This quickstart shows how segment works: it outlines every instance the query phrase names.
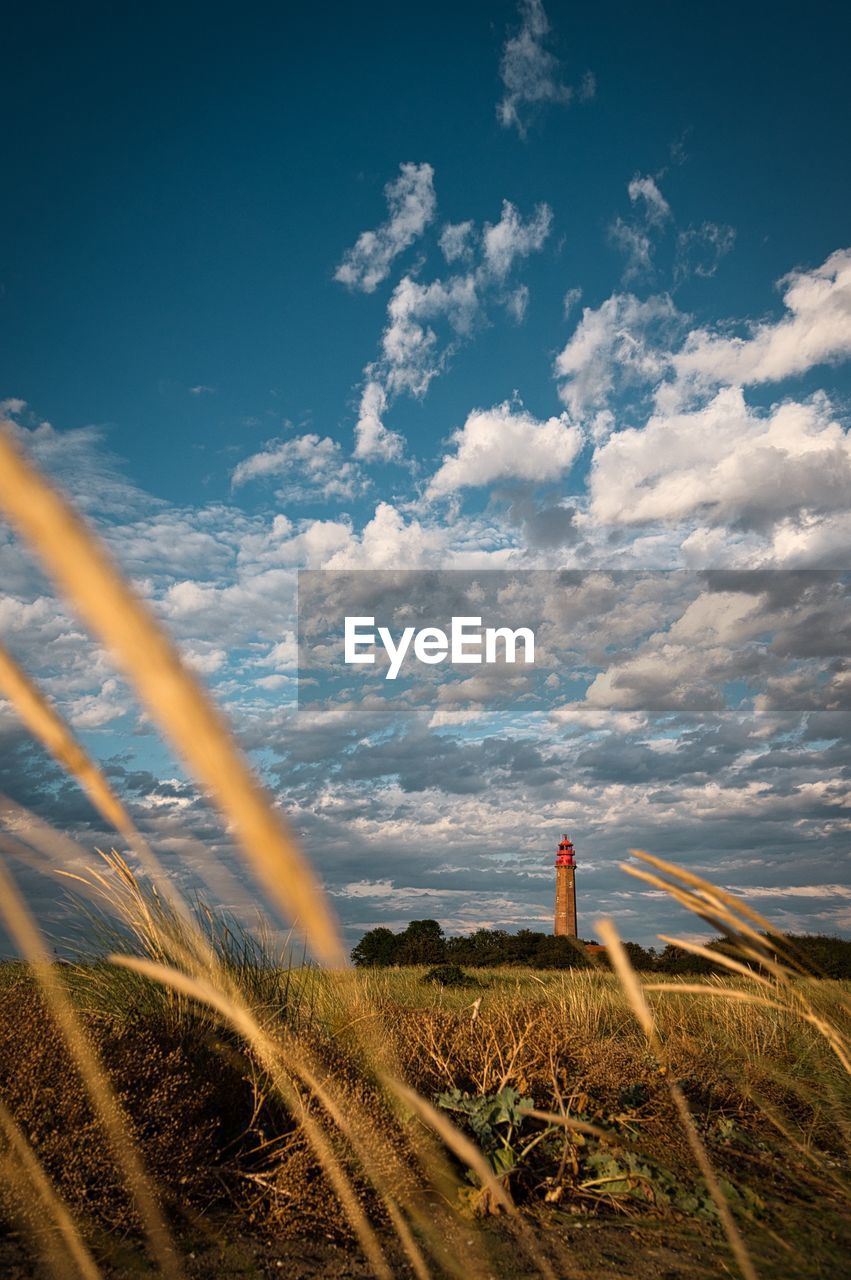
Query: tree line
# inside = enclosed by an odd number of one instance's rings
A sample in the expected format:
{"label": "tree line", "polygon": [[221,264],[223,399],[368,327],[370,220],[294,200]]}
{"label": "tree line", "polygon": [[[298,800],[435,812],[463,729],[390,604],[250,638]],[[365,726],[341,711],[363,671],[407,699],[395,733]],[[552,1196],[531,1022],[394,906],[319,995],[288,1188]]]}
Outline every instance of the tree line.
{"label": "tree line", "polygon": [[[513,933],[500,929],[480,929],[466,935],[447,936],[438,921],[427,919],[411,921],[403,931],[395,932],[386,927],[377,927],[366,932],[350,954],[357,967],[383,967],[453,963],[470,967],[520,966],[543,969],[563,969],[597,967],[606,964],[605,954],[588,952],[586,945],[596,946],[593,940],[579,940],[526,929]],[[851,941],[824,935],[787,935],[777,939],[778,948],[790,948],[806,968],[823,976],[840,979],[851,979]],[[659,951],[626,941],[625,947],[634,969],[669,974],[708,974],[725,972],[724,965],[669,944]],[[727,946],[722,938],[708,943],[708,949],[723,952]]]}

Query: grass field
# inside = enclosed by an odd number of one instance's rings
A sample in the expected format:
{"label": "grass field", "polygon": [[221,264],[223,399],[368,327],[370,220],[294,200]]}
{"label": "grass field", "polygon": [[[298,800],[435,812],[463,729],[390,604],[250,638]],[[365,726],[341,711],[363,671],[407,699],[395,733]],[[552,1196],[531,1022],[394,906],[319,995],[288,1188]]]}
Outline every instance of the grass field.
{"label": "grass field", "polygon": [[[400,1250],[371,1160],[382,1162],[385,1181],[422,1205],[447,1239],[474,1241],[483,1275],[537,1275],[547,1261],[556,1275],[700,1276],[734,1274],[719,1220],[668,1092],[669,1075],[680,1081],[703,1141],[760,1276],[838,1276],[851,1236],[847,1214],[849,1078],[822,1033],[790,1009],[768,1009],[722,994],[749,988],[746,979],[712,979],[717,996],[673,991],[650,994],[666,1066],[652,1052],[615,975],[595,972],[479,971],[475,985],[455,990],[435,987],[420,969],[334,973],[302,969],[251,974],[255,1008],[268,1032],[298,1045],[318,1084],[301,1117],[282,1097],[257,1053],[198,1005],[176,1004],[161,986],[106,966],[60,967],[117,1096],[190,1275],[279,1275],[282,1262],[290,1275],[371,1274],[329,1174],[304,1132],[304,1119],[323,1110],[322,1089],[332,1080],[339,1122],[327,1131],[360,1205],[375,1228],[393,1275],[414,1274]],[[142,1221],[77,1071],[25,965],[0,968],[0,1093],[8,1116],[28,1142],[106,1275],[146,1274]],[[412,1107],[400,1113],[380,1081],[391,1070],[475,1141],[531,1231],[544,1258],[525,1257],[493,1197],[450,1156],[443,1187],[420,1158],[433,1133]],[[6,1223],[24,1233],[6,1239],[7,1264],[29,1276],[30,1241],[49,1261],[56,1227],[45,1228],[42,1204],[13,1177],[4,1196]],[[851,1005],[851,984],[801,980],[801,991],[818,1015],[844,1023]]]}

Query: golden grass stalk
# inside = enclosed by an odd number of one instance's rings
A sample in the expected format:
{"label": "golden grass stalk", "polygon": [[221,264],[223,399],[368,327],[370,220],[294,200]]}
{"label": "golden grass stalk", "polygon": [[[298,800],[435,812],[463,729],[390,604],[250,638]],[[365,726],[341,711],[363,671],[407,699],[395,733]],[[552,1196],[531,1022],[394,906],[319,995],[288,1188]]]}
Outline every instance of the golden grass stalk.
{"label": "golden grass stalk", "polygon": [[344,954],[335,923],[321,887],[282,820],[230,736],[217,710],[147,607],[124,580],[103,545],[58,492],[27,461],[8,433],[0,430],[0,506],[37,553],[44,566],[92,631],[98,636],[133,681],[144,704],[197,778],[208,788],[252,865],[274,898],[291,918],[297,918],[318,958],[332,964],[344,963]]}
{"label": "golden grass stalk", "polygon": [[[28,729],[80,785],[101,816],[123,836],[151,879],[163,884],[175,909],[188,919],[188,911],[170,883],[159,861],[101,770],[79,742],[63,718],[35,683],[0,644],[0,693],[5,694]],[[32,815],[28,815],[32,824],[36,821]]]}
{"label": "golden grass stalk", "polygon": [[[775,944],[771,923],[733,895],[717,888],[694,874],[640,850],[630,850],[633,855],[665,872],[672,880],[679,880],[695,888],[696,893],[689,892],[668,880],[627,864],[619,864],[627,873],[666,892],[703,919],[718,925],[741,955],[754,961],[773,975],[775,996],[786,1000],[781,1006],[814,1026],[828,1042],[847,1072],[851,1072],[848,1039],[830,1022],[819,1014],[794,980],[804,971],[787,949]],[[761,975],[720,952],[710,951],[683,940],[666,937],[661,939],[686,950],[707,955],[715,962],[734,972],[742,973],[757,984],[767,982]],[[704,994],[718,994],[719,988],[708,986],[701,989]],[[753,993],[746,993],[746,998],[755,1004],[758,1000]],[[756,931],[752,924],[759,924],[768,938]]]}
{"label": "golden grass stalk", "polygon": [[[430,1273],[427,1263],[401,1211],[404,1206],[441,1267],[441,1273],[462,1278],[482,1275],[479,1260],[459,1242],[455,1242],[455,1252],[450,1254],[445,1242],[438,1233],[433,1222],[416,1200],[404,1195],[403,1179],[407,1180],[407,1174],[397,1164],[395,1172],[399,1180],[395,1190],[377,1166],[374,1129],[367,1135],[360,1134],[331,1094],[331,1080],[320,1081],[317,1068],[307,1060],[303,1049],[293,1067],[349,1142],[361,1166],[381,1196],[395,1230],[419,1280],[428,1280]],[[446,1171],[436,1167],[430,1152],[421,1150],[417,1153],[434,1183],[457,1188],[456,1180],[440,1177]],[[384,1083],[397,1079],[388,1074]]]}
{"label": "golden grass stalk", "polygon": [[[31,1193],[26,1197],[29,1201],[33,1193],[54,1224],[64,1249],[65,1259],[84,1280],[100,1280],[101,1273],[84,1242],[67,1207],[56,1191],[23,1133],[4,1104],[0,1101],[0,1129],[7,1142],[10,1154],[19,1168],[25,1191]],[[6,1174],[14,1179],[15,1175],[10,1169]],[[67,1267],[63,1266],[62,1274],[68,1274]]]}
{"label": "golden grass stalk", "polygon": [[359,1203],[351,1182],[318,1123],[308,1113],[288,1074],[295,1069],[292,1050],[286,1063],[279,1045],[274,1042],[258,1023],[235,989],[221,990],[205,977],[184,973],[170,966],[130,956],[112,955],[109,962],[136,972],[202,1003],[214,1010],[250,1045],[288,1107],[300,1113],[300,1121],[305,1134],[328,1177],[365,1254],[380,1280],[394,1280],[378,1240]]}
{"label": "golden grass stalk", "polygon": [[758,1280],[757,1274],[700,1137],[682,1090],[669,1076],[663,1048],[656,1027],[654,1017],[645,997],[642,985],[630,962],[614,923],[604,918],[596,923],[596,928],[606,948],[607,955],[623,987],[635,1015],[661,1067],[665,1068],[666,1083],[686,1135],[690,1148],[718,1212],[728,1243],[745,1280]]}
{"label": "golden grass stalk", "polygon": [[[250,1045],[288,1107],[299,1112],[299,1123],[319,1160],[376,1275],[393,1280],[377,1237],[362,1211],[346,1171],[317,1120],[307,1110],[292,1078],[301,1080],[348,1143],[363,1170],[379,1194],[415,1274],[425,1280],[431,1272],[402,1211],[407,1211],[439,1260],[443,1273],[461,1276],[480,1275],[475,1256],[462,1249],[461,1256],[453,1257],[420,1207],[404,1195],[403,1172],[398,1166],[398,1187],[389,1184],[375,1159],[382,1141],[373,1129],[369,1136],[360,1134],[333,1093],[331,1079],[323,1078],[304,1043],[275,1041],[259,1024],[233,984],[222,973],[203,977],[132,956],[112,955],[110,961],[170,987],[214,1009]],[[501,1207],[514,1216],[514,1224],[523,1231],[512,1202],[477,1148],[438,1112],[390,1074],[383,1074],[383,1086],[419,1115],[436,1116],[436,1123],[431,1125],[454,1153],[473,1169]],[[553,1277],[530,1235],[525,1235],[525,1244],[546,1277]],[[393,1154],[384,1146],[384,1156]]]}
{"label": "golden grass stalk", "polygon": [[527,1116],[586,1135],[592,1136],[603,1142],[609,1142],[613,1141],[612,1134],[589,1122],[579,1120],[564,1114],[546,1111],[531,1107],[517,1107],[518,1114]]}
{"label": "golden grass stalk", "polygon": [[106,820],[132,843],[144,843],[124,806],[115,794],[104,776],[47,698],[5,649],[0,644],[0,693],[7,697],[30,732],[39,740],[70,775],[76,778],[92,803]]}
{"label": "golden grass stalk", "polygon": [[672,945],[690,953],[709,960],[714,964],[719,964],[730,971],[762,985],[772,987],[771,983],[764,975],[742,963],[737,961],[724,953],[687,940],[677,939],[666,935],[660,934],[656,937],[661,941]]}
{"label": "golden grass stalk", "polygon": [[[752,908],[740,897],[722,889],[687,870],[642,850],[630,849],[632,855],[679,881],[696,889],[699,901],[701,894],[710,908],[714,907],[722,920],[732,921],[737,932],[750,938],[756,945],[759,952],[769,958],[765,939],[758,931],[776,938],[772,924],[763,916]],[[771,950],[783,956],[789,966],[801,974],[806,972],[789,949],[772,940]],[[632,875],[636,874],[637,869],[621,863],[622,868]],[[670,894],[672,885],[663,881],[662,885]]]}
{"label": "golden grass stalk", "polygon": [[677,885],[642,869],[622,863],[618,866],[629,875],[663,891],[709,925],[725,934],[744,957],[752,959],[772,973],[778,981],[782,981],[786,972],[781,964],[765,949],[764,940],[759,933],[721,902],[709,903],[706,898],[682,889]]}
{"label": "golden grass stalk", "polygon": [[717,986],[707,983],[673,982],[646,983],[643,988],[646,992],[663,992],[671,994],[694,994],[707,995],[788,1013],[788,1006],[774,999],[736,988]]}
{"label": "golden grass stalk", "polygon": [[172,1246],[169,1233],[152,1192],[141,1160],[129,1136],[126,1118],[78,1018],[56,966],[52,964],[41,937],[15,884],[4,866],[0,862],[0,913],[11,937],[31,967],[50,1011],[61,1032],[87,1090],[94,1109],[110,1142],[117,1161],[124,1174],[150,1242],[152,1252],[164,1276],[179,1280],[183,1272]]}

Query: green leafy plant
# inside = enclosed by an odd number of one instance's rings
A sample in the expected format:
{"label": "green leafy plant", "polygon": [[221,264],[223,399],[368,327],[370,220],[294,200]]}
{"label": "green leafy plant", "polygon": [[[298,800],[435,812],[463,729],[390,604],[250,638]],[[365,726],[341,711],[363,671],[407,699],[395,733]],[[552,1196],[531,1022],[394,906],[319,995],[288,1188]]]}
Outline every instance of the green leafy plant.
{"label": "green leafy plant", "polygon": [[[435,1100],[438,1107],[455,1114],[456,1122],[469,1129],[496,1176],[509,1194],[508,1183],[512,1176],[524,1171],[530,1153],[555,1130],[550,1125],[529,1135],[529,1118],[524,1112],[534,1106],[532,1098],[522,1096],[510,1086],[490,1095],[474,1096],[457,1088],[439,1094]],[[467,1174],[477,1185],[477,1189],[469,1198],[471,1208],[479,1214],[495,1210],[485,1188],[480,1188],[474,1175]],[[520,1135],[525,1126],[527,1132]]]}

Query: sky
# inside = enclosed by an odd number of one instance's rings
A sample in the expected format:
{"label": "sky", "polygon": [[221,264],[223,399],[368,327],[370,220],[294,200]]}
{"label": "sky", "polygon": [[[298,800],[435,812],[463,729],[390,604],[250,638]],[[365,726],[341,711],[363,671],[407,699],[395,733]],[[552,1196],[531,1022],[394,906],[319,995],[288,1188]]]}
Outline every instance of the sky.
{"label": "sky", "polygon": [[[606,912],[636,941],[695,925],[618,870],[630,847],[648,847],[738,891],[784,928],[850,933],[847,572],[851,539],[851,171],[846,161],[851,20],[840,6],[570,4],[522,3],[299,5],[21,5],[8,20],[1,149],[8,180],[0,215],[0,400],[12,433],[79,505],[220,702],[319,870],[350,942],[366,928],[431,915],[452,931],[487,926],[549,928],[554,850],[564,828],[576,842],[581,932]],[[364,572],[364,591],[379,600],[390,570],[413,599],[442,600],[418,571],[502,573],[546,630],[545,664],[528,689],[514,671],[462,690],[458,671],[389,689],[339,678],[298,704],[298,571]],[[109,774],[179,881],[202,877],[213,856],[235,866],[227,836],[139,710],[127,686],[0,522],[0,640],[41,684]],[[110,836],[0,700],[0,791],[91,847]],[[25,870],[27,889],[45,922],[63,919],[62,888]]]}

